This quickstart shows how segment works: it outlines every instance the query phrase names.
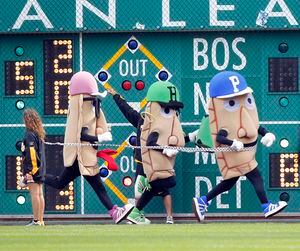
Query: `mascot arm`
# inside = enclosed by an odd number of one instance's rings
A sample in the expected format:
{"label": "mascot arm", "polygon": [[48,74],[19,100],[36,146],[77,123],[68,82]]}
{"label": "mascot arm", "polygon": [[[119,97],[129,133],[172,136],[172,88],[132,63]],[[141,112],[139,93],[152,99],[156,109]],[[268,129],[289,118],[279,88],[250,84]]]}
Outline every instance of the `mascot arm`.
{"label": "mascot arm", "polygon": [[185,140],[186,144],[188,142],[196,142],[196,138],[198,134],[199,129],[198,129],[194,131],[187,134],[189,135],[185,136]]}
{"label": "mascot arm", "polygon": [[244,144],[242,142],[235,139],[233,141],[228,139],[227,136],[228,136],[228,132],[225,130],[223,129],[218,132],[216,140],[218,143],[230,146],[233,150],[237,151],[241,151],[244,147]]}
{"label": "mascot arm", "polygon": [[268,133],[268,129],[267,131],[264,127],[260,126],[259,125],[258,131],[259,135],[264,136]]}
{"label": "mascot arm", "polygon": [[264,128],[261,125],[258,130],[258,133],[262,136],[264,136],[261,139],[261,143],[267,147],[269,147],[273,144],[276,139],[275,135],[274,134],[269,132]]}
{"label": "mascot arm", "polygon": [[138,127],[140,119],[142,118],[140,114],[129,105],[128,104],[123,98],[121,98],[119,94],[115,94],[113,97],[114,100],[120,110],[128,121],[136,128]]}
{"label": "mascot arm", "polygon": [[93,136],[88,134],[88,127],[83,127],[81,131],[81,141],[86,141],[91,143],[100,142],[106,141],[110,141],[112,140],[112,136],[110,132],[105,132],[101,134],[98,134],[98,136]]}
{"label": "mascot arm", "polygon": [[233,141],[228,139],[227,136],[228,136],[228,132],[227,131],[222,129],[222,130],[219,131],[217,135],[216,140],[218,143],[230,146],[233,144]]}
{"label": "mascot arm", "polygon": [[80,140],[82,141],[86,141],[92,143],[96,142],[98,141],[98,137],[96,136],[92,136],[88,134],[88,127],[83,127],[81,131],[81,136]]}
{"label": "mascot arm", "polygon": [[[146,146],[161,146],[157,144],[158,136],[159,138],[159,133],[157,132],[151,132],[148,137],[147,139]],[[153,149],[156,151],[163,152],[163,149]]]}
{"label": "mascot arm", "polygon": [[[148,146],[161,146],[157,144],[158,136],[159,138],[159,133],[157,132],[152,132],[148,137],[146,144]],[[165,148],[167,149],[153,149],[160,152],[162,152],[162,154],[167,155],[169,157],[174,157],[178,152],[178,150],[176,149],[171,149]]]}

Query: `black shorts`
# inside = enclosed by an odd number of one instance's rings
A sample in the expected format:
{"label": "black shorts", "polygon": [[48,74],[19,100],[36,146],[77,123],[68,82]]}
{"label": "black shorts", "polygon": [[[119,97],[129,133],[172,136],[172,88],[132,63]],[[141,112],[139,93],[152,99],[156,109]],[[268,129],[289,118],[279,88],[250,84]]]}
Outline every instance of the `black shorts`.
{"label": "black shorts", "polygon": [[150,183],[151,187],[151,191],[157,195],[158,196],[164,197],[170,194],[169,189],[175,186],[176,186],[176,181],[174,176],[169,177],[164,179],[158,179],[151,182]]}
{"label": "black shorts", "polygon": [[45,179],[45,175],[40,169],[32,176],[35,183],[41,184],[44,183]]}

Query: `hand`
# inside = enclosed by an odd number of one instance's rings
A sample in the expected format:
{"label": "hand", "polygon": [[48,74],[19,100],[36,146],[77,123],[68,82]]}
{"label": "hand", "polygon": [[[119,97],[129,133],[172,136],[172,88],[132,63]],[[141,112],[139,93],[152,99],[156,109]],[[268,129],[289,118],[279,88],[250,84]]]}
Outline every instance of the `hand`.
{"label": "hand", "polygon": [[25,173],[25,179],[27,184],[30,183],[34,183],[34,182],[33,178],[31,174],[27,173],[26,175]]}
{"label": "hand", "polygon": [[110,87],[106,89],[108,93],[112,95],[113,96],[118,93],[112,88]]}
{"label": "hand", "polygon": [[244,146],[243,142],[239,141],[235,139],[234,138],[232,145],[230,146],[233,150],[237,151],[241,151],[244,147]]}
{"label": "hand", "polygon": [[261,138],[261,143],[267,147],[269,147],[273,144],[276,139],[275,135],[272,133],[266,133],[264,137]]}
{"label": "hand", "polygon": [[198,129],[190,133],[188,133],[188,135],[190,142],[195,142],[196,140],[197,135],[198,133]]}
{"label": "hand", "polygon": [[111,133],[107,131],[108,132],[101,133],[103,134],[98,134],[98,142],[108,141],[112,141],[112,135]]}
{"label": "hand", "polygon": [[168,157],[172,157],[176,156],[179,151],[176,149],[164,149],[163,152],[163,154],[167,155]]}

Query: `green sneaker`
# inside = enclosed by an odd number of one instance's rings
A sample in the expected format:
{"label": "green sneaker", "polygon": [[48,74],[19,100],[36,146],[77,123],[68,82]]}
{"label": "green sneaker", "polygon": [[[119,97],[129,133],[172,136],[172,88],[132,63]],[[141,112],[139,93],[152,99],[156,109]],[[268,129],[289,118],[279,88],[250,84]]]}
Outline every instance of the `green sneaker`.
{"label": "green sneaker", "polygon": [[151,188],[151,187],[148,180],[145,176],[139,175],[138,174],[135,184],[135,199],[137,200],[141,197],[142,193],[146,190],[150,190]]}
{"label": "green sneaker", "polygon": [[128,220],[134,224],[144,225],[149,224],[152,222],[144,216],[144,214],[135,207],[134,208],[128,216],[127,219]]}

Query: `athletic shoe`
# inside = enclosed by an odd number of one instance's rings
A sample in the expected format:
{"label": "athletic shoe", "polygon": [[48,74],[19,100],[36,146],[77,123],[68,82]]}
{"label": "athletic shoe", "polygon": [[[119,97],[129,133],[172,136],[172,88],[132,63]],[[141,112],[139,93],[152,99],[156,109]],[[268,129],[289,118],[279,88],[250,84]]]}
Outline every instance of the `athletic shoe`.
{"label": "athletic shoe", "polygon": [[122,206],[124,207],[112,206],[114,207],[110,210],[109,211],[110,216],[112,217],[116,224],[120,223],[123,220],[128,216],[133,209],[135,207],[131,204],[127,204],[127,205]]}
{"label": "athletic shoe", "polygon": [[204,220],[205,216],[205,212],[207,211],[208,204],[206,196],[202,196],[198,198],[196,197],[193,198],[193,210],[196,217],[199,222],[203,220]]}
{"label": "athletic shoe", "polygon": [[41,226],[41,225],[40,221],[31,220],[28,224],[25,225],[27,226]]}
{"label": "athletic shoe", "polygon": [[264,213],[265,218],[268,218],[274,215],[275,215],[280,212],[287,206],[287,202],[283,201],[279,201],[278,203],[274,204],[270,202],[268,203],[262,204],[262,208]]}
{"label": "athletic shoe", "polygon": [[174,221],[172,216],[167,216],[166,219],[166,224],[174,224]]}
{"label": "athletic shoe", "polygon": [[150,190],[151,188],[150,184],[149,184],[148,180],[145,176],[139,175],[138,175],[136,179],[135,186],[134,185],[135,191],[134,190],[135,194],[135,199],[138,200],[141,196],[145,190]]}
{"label": "athletic shoe", "polygon": [[134,208],[130,214],[128,215],[127,219],[133,223],[135,224],[142,225],[150,224],[152,222],[144,216],[144,214],[135,207]]}

